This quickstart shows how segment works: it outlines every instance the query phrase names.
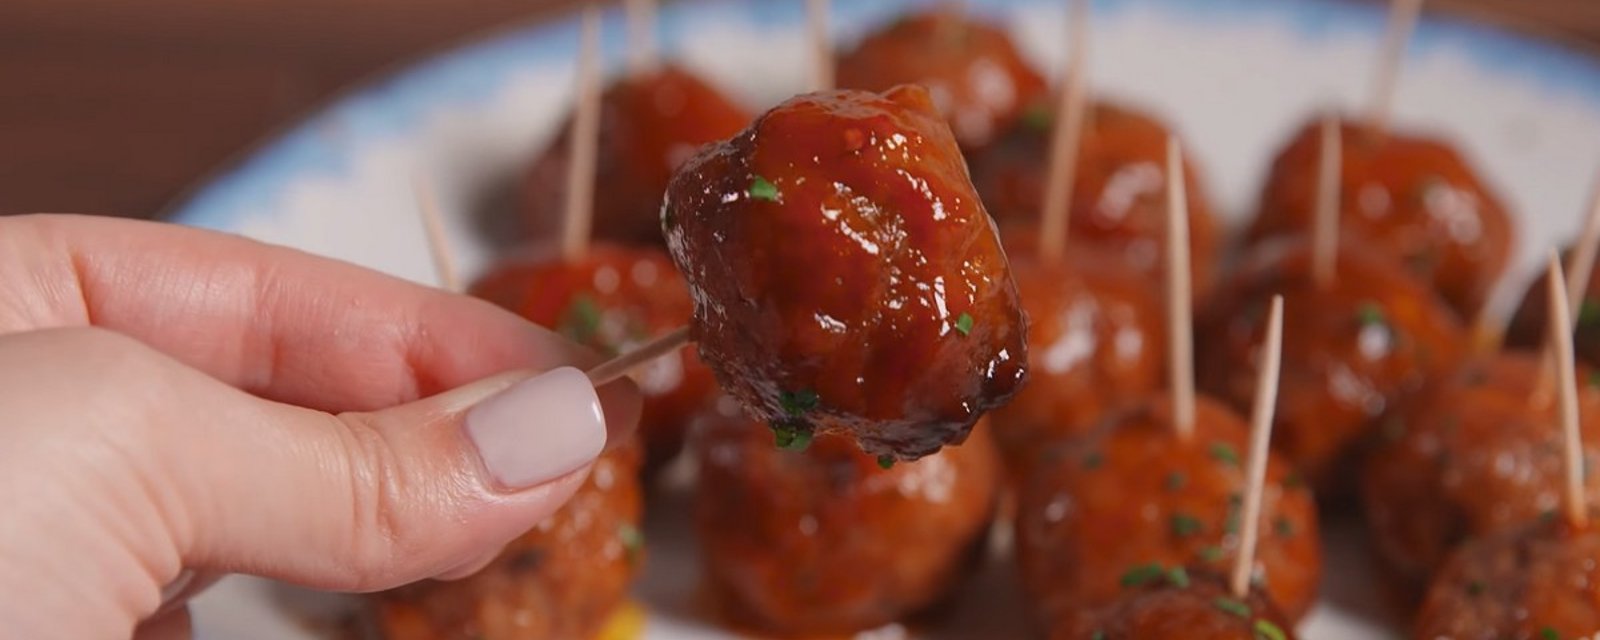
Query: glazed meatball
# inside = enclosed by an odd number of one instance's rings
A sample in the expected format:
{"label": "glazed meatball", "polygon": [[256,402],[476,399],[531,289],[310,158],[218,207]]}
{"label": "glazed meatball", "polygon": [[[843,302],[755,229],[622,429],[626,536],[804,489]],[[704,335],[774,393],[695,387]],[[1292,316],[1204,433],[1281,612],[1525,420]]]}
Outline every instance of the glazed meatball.
{"label": "glazed meatball", "polygon": [[712,590],[733,622],[765,634],[814,637],[840,635],[878,627],[924,609],[946,596],[981,555],[999,484],[999,461],[993,445],[981,427],[963,445],[947,447],[918,461],[884,466],[846,438],[826,434],[779,449],[766,429],[745,417],[731,399],[709,416],[691,440],[701,467],[694,507],[697,537]]}
{"label": "glazed meatball", "polygon": [[[1539,350],[1546,344],[1546,332],[1548,325],[1548,290],[1543,275],[1531,282],[1507,330],[1505,340],[1506,346]],[[1574,345],[1578,359],[1592,366],[1600,366],[1600,280],[1591,273],[1587,289],[1580,299],[1574,300],[1578,313],[1574,327]]]}
{"label": "glazed meatball", "polygon": [[[1462,540],[1530,521],[1559,507],[1565,486],[1563,440],[1554,385],[1542,393],[1536,391],[1543,358],[1532,353],[1508,353],[1468,362],[1451,375],[1430,382],[1424,393],[1402,410],[1382,422],[1363,482],[1363,496],[1376,549],[1400,581],[1416,595],[1449,553]],[[1584,384],[1579,390],[1580,411],[1586,422],[1600,420],[1600,389]],[[1588,428],[1584,434],[1586,459],[1600,459],[1600,433]],[[1600,477],[1588,478],[1591,500],[1600,503]]]}
{"label": "glazed meatball", "polygon": [[1600,533],[1592,527],[1576,531],[1560,518],[1546,518],[1469,542],[1454,552],[1431,583],[1412,636],[1420,640],[1535,640],[1591,638],[1600,627]]}
{"label": "glazed meatball", "polygon": [[[599,238],[626,243],[663,244],[658,212],[671,173],[705,144],[728,138],[750,123],[750,115],[702,79],[678,67],[665,64],[650,73],[625,76],[607,88],[601,98],[593,229]],[[545,237],[559,231],[565,208],[567,174],[571,151],[570,121],[533,163],[523,191],[525,225],[534,237]]]}
{"label": "glazed meatball", "polygon": [[[685,284],[668,257],[658,249],[596,244],[578,261],[566,261],[554,252],[535,252],[500,263],[472,285],[471,292],[609,357],[628,351],[684,324],[693,307]],[[641,367],[635,377],[645,397],[640,427],[647,453],[647,469],[653,470],[680,451],[689,420],[716,395],[715,379],[690,347]]]}
{"label": "glazed meatball", "polygon": [[1306,472],[1321,496],[1348,499],[1356,483],[1358,446],[1379,418],[1400,404],[1428,379],[1452,371],[1465,349],[1465,330],[1434,292],[1404,272],[1391,258],[1351,242],[1340,243],[1336,277],[1324,288],[1312,278],[1310,245],[1301,237],[1260,246],[1246,256],[1241,267],[1218,284],[1210,301],[1203,305],[1196,322],[1198,382],[1202,390],[1224,399],[1242,412],[1249,409],[1257,377],[1256,364],[1270,298],[1276,293],[1285,296],[1282,370],[1274,430],[1274,445]]}
{"label": "glazed meatball", "polygon": [[[1039,472],[1022,486],[1018,500],[1016,526],[1018,564],[1037,613],[1047,626],[1057,625],[1117,600],[1127,571],[1152,564],[1226,570],[1237,550],[1246,481],[1243,453],[1247,451],[1248,426],[1228,408],[1202,396],[1197,399],[1194,432],[1188,441],[1181,440],[1173,426],[1170,402],[1162,398],[1107,421],[1086,437],[1054,449],[1054,464],[1036,466]],[[1305,483],[1290,480],[1289,464],[1274,454],[1268,464],[1256,561],[1258,578],[1291,619],[1299,619],[1313,603],[1322,565],[1315,505]]]}
{"label": "glazed meatball", "polygon": [[923,88],[909,85],[881,94],[845,90],[800,96],[777,106],[732,140],[705,149],[674,176],[662,211],[670,252],[687,281],[695,303],[691,334],[724,389],[744,403],[758,420],[793,431],[849,434],[870,453],[913,459],[960,441],[984,413],[1005,403],[1024,381],[1026,369],[1025,325],[1009,270],[992,222],[972,188],[956,145]]}
{"label": "glazed meatball", "polygon": [[637,478],[640,455],[636,445],[624,444],[603,454],[593,466],[588,478],[566,505],[532,530],[511,542],[491,564],[467,579],[446,582],[426,581],[376,595],[374,620],[380,636],[389,640],[475,639],[480,640],[593,640],[626,598],[627,590],[641,563],[642,551],[638,526],[641,514],[641,491]]}
{"label": "glazed meatball", "polygon": [[1101,610],[1076,618],[1072,623],[1052,629],[1049,637],[1053,640],[1294,640],[1293,625],[1262,590],[1253,587],[1244,599],[1235,597],[1218,574],[1205,571],[1189,571],[1181,567],[1167,569],[1157,565],[1146,565],[1126,572],[1124,592],[1111,604]]}
{"label": "glazed meatball", "polygon": [[[1391,133],[1379,137],[1361,125],[1345,121],[1341,126],[1342,169],[1339,192],[1341,237],[1368,243],[1398,259],[1421,281],[1432,286],[1463,319],[1475,316],[1507,265],[1514,233],[1511,218],[1495,196],[1455,150],[1439,140]],[[1307,231],[1312,227],[1320,147],[1320,123],[1312,122],[1302,128],[1275,160],[1261,197],[1260,209],[1248,232],[1252,240]]]}
{"label": "glazed meatball", "polygon": [[1007,405],[991,412],[989,423],[1012,475],[1025,478],[1042,445],[1083,434],[1108,414],[1141,401],[1161,386],[1166,348],[1161,302],[1149,282],[1111,264],[1111,258],[1078,248],[1061,261],[1047,262],[1028,254],[1010,254],[1013,273],[1028,321],[1030,382]]}
{"label": "glazed meatball", "polygon": [[[1072,200],[1069,206],[1070,242],[1076,246],[1096,244],[1120,255],[1139,275],[1165,279],[1164,241],[1166,230],[1166,144],[1172,132],[1150,115],[1114,104],[1096,103],[1086,116],[1073,179]],[[1018,223],[1033,224],[1042,214],[1045,187],[1050,177],[1049,154],[1052,132],[1050,105],[1040,104],[991,146],[969,157],[973,180],[991,214],[1005,227]],[[1195,291],[1203,291],[1214,280],[1219,231],[1193,158],[1184,160],[1189,219],[1192,275]],[[1008,243],[1007,248],[1015,253],[1018,248]]]}
{"label": "glazed meatball", "polygon": [[855,49],[839,58],[835,75],[840,88],[883,91],[902,84],[919,84],[927,88],[939,112],[948,122],[963,150],[980,148],[1019,118],[1025,108],[1046,92],[1044,79],[1022,58],[1004,29],[944,8],[906,15],[886,28],[864,38]]}

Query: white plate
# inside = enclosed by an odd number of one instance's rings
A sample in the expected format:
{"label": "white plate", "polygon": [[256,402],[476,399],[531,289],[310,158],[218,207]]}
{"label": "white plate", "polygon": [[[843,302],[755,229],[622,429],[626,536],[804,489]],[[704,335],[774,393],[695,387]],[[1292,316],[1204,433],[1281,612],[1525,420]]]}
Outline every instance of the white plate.
{"label": "white plate", "polygon": [[[467,274],[482,267],[493,251],[474,223],[478,213],[496,210],[527,159],[543,145],[570,102],[576,25],[565,20],[516,30],[441,56],[338,101],[206,186],[173,212],[173,219],[303,248],[428,283],[433,279],[408,180],[416,173],[430,181],[449,216],[448,233]],[[1376,7],[1319,0],[1096,0],[1091,65],[1096,91],[1156,110],[1180,131],[1205,171],[1221,214],[1234,222],[1250,211],[1267,163],[1289,132],[1318,108],[1361,106],[1384,18]],[[1433,130],[1454,139],[1521,218],[1514,274],[1501,289],[1498,304],[1511,303],[1541,251],[1575,230],[1600,159],[1600,68],[1590,59],[1541,43],[1466,24],[1424,20],[1411,47],[1394,108],[1399,126]],[[712,0],[674,4],[661,12],[663,41],[675,59],[712,79],[757,111],[801,89],[804,81],[803,10],[798,0]],[[699,579],[684,521],[656,516],[647,525],[653,557],[637,593],[651,610],[647,640],[719,637],[689,614],[687,599]],[[1350,526],[1329,530],[1328,578],[1323,601],[1300,630],[1307,639],[1391,636],[1372,615],[1374,586],[1359,539]],[[198,631],[206,638],[311,638],[288,614],[276,591],[258,580],[230,579],[199,600]],[[971,585],[943,638],[1020,637],[1022,615],[1007,568],[996,564]],[[1062,0],[969,0],[974,9],[1005,22],[1040,68],[1053,75],[1064,48]],[[835,1],[835,36],[845,43],[917,2],[907,0]],[[604,47],[613,66],[622,60],[624,31],[614,14],[608,17]]]}

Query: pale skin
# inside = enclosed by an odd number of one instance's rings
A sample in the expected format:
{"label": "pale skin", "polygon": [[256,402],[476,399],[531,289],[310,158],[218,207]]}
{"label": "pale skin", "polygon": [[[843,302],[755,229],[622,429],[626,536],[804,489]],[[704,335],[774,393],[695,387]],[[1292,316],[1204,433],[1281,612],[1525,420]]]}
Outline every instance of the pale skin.
{"label": "pale skin", "polygon": [[[27,638],[188,638],[187,599],[222,573],[251,573],[320,589],[366,592],[424,579],[461,577],[484,565],[502,545],[556,510],[582,481],[603,443],[635,427],[640,399],[626,379],[598,390],[547,370],[595,365],[594,356],[487,303],[388,277],[347,264],[221,234],[160,224],[73,216],[0,217],[0,594],[0,628]],[[470,411],[493,396],[496,411]],[[482,442],[492,442],[497,455],[479,455]]]}

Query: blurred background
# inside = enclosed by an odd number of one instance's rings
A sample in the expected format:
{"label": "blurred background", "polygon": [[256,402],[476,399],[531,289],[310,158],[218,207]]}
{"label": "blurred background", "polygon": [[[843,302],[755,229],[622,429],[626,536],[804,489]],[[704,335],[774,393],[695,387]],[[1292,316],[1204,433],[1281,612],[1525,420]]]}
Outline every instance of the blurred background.
{"label": "blurred background", "polygon": [[[508,25],[537,20],[571,9],[579,0],[237,0],[0,0],[0,214],[46,211],[154,217],[193,186],[261,140],[350,86],[434,51]],[[1428,0],[1429,10],[1461,15],[1548,37],[1600,56],[1600,0]]]}

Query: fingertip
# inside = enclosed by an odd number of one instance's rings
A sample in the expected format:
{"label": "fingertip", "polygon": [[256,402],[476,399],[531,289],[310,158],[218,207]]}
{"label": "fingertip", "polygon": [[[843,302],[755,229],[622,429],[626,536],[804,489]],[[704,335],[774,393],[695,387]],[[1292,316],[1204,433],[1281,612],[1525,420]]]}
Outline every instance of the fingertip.
{"label": "fingertip", "polygon": [[611,450],[630,439],[638,430],[643,411],[643,395],[637,384],[630,378],[625,376],[596,389],[605,420],[607,435],[606,450]]}

